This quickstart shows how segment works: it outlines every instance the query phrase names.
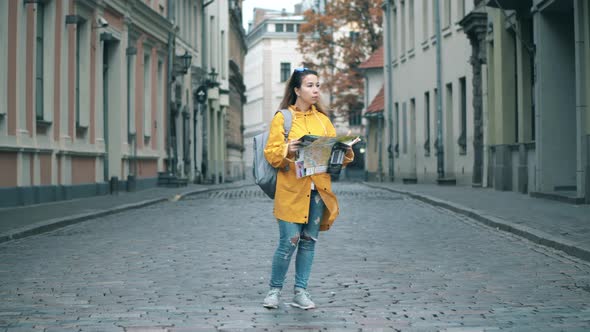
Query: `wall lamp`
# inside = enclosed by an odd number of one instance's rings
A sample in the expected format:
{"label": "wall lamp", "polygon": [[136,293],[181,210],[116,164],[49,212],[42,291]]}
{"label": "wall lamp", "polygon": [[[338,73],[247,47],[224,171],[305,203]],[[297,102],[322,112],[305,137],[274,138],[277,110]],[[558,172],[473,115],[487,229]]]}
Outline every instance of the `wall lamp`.
{"label": "wall lamp", "polygon": [[208,78],[206,81],[207,86],[210,87],[210,88],[219,86],[220,84],[217,80],[218,73],[214,70],[216,69],[212,67],[211,72],[208,73]]}
{"label": "wall lamp", "polygon": [[192,60],[192,56],[187,51],[182,55],[178,56],[175,55],[174,68],[174,73],[176,74],[185,75],[188,71],[191,65]]}

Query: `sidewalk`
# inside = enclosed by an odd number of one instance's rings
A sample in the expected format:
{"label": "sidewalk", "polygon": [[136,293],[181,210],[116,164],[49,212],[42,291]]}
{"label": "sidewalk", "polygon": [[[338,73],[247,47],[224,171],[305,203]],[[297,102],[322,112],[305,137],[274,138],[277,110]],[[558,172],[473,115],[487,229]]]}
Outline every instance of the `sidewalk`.
{"label": "sidewalk", "polygon": [[236,188],[251,185],[252,181],[238,181],[238,182],[215,185],[202,185],[190,184],[185,187],[172,188],[156,187],[134,192],[120,192],[115,195],[109,195],[95,196],[87,198],[8,208],[0,208],[0,243],[49,231],[69,225],[106,215],[153,204],[173,199],[177,200],[187,196],[206,191],[230,188]]}
{"label": "sidewalk", "polygon": [[442,186],[431,184],[410,184],[365,182],[366,185],[408,195],[416,199],[460,213],[490,226],[516,234],[537,243],[560,250],[586,261],[590,261],[590,205],[577,205],[539,198],[533,198],[527,195],[513,192],[503,192],[488,188],[474,188],[470,186]]}

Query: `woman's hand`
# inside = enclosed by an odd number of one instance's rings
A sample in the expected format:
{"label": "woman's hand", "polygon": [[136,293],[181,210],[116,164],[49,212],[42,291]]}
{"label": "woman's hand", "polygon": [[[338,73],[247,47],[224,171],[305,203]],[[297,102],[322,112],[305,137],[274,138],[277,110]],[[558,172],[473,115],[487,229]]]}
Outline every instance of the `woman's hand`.
{"label": "woman's hand", "polygon": [[298,140],[290,140],[288,143],[288,156],[294,156],[296,152],[299,148],[299,145],[300,141]]}
{"label": "woman's hand", "polygon": [[[356,137],[347,147],[347,153],[351,152],[353,149],[353,145],[357,143],[361,140],[360,137]],[[349,132],[350,134],[350,131]]]}

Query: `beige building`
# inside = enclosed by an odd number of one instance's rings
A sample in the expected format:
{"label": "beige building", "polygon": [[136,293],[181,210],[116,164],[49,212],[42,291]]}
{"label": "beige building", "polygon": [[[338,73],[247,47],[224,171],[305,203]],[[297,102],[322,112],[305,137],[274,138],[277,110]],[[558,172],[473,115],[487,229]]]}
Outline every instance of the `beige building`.
{"label": "beige building", "polygon": [[365,109],[363,110],[364,136],[364,142],[356,143],[362,145],[359,149],[358,154],[355,150],[355,159],[362,158],[364,163],[365,179],[371,181],[382,181],[384,165],[383,153],[384,143],[384,111],[385,107],[384,92],[384,47],[381,47],[364,62],[358,67],[364,72],[364,101]]}
{"label": "beige building", "polygon": [[[384,2],[385,31],[384,35],[386,60],[385,65],[385,107],[384,116],[385,126],[382,151],[383,173],[380,178],[400,180],[407,183],[422,182],[471,183],[473,163],[473,127],[471,91],[472,72],[467,63],[471,51],[469,42],[458,23],[473,6],[465,0],[439,0],[440,7],[440,45],[437,45],[436,30],[436,2],[429,0],[390,0]],[[437,46],[440,46],[440,57],[437,57]],[[440,141],[442,150],[436,148]]]}
{"label": "beige building", "polygon": [[[432,1],[391,0],[385,3],[387,32],[396,26],[398,30],[386,37],[386,44],[385,81],[386,106],[384,112],[388,130],[385,134],[395,146],[394,170],[396,179],[424,181],[440,180],[432,170],[437,165],[428,160],[434,152],[432,129],[438,121],[436,117],[437,99],[441,100],[445,180],[525,193],[535,197],[551,198],[578,204],[590,202],[588,191],[590,187],[590,123],[587,106],[590,98],[590,5],[585,0],[475,0],[473,4],[462,1],[439,0],[441,29],[441,59],[439,67],[431,51],[436,48],[436,39],[432,39]],[[441,69],[441,95],[433,83]],[[416,87],[428,87],[422,97]],[[416,45],[421,35],[422,44]]]}
{"label": "beige building", "polygon": [[245,57],[247,49],[244,29],[242,23],[242,0],[230,1],[229,16],[230,23],[229,38],[229,105],[226,117],[226,157],[225,178],[229,181],[245,179],[244,153],[245,149],[244,144],[244,129],[243,106],[245,103],[245,88],[243,74],[245,61]]}
{"label": "beige building", "polygon": [[27,204],[101,194],[127,186],[131,188],[155,185],[158,171],[164,170],[166,138],[165,102],[168,58],[167,37],[173,26],[166,18],[167,7],[165,1],[75,1],[55,0],[32,2],[13,0],[0,2],[0,120],[0,200],[3,206]]}

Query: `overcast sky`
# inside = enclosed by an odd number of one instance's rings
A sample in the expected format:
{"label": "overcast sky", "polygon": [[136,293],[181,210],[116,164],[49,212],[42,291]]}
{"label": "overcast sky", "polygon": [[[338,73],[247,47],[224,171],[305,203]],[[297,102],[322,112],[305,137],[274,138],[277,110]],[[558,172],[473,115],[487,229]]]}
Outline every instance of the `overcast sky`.
{"label": "overcast sky", "polygon": [[287,12],[294,12],[294,5],[301,2],[301,0],[243,0],[243,18],[244,28],[248,33],[248,24],[253,18],[253,9],[256,7],[260,8],[280,10],[285,8]]}

